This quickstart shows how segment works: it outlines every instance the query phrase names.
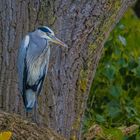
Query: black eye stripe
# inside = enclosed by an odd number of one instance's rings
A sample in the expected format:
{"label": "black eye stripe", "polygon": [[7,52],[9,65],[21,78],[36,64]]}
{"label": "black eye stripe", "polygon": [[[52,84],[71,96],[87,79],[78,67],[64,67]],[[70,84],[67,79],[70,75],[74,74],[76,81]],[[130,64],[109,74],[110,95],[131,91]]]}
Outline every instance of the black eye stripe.
{"label": "black eye stripe", "polygon": [[46,33],[51,33],[48,29],[43,27],[41,27],[37,28]]}

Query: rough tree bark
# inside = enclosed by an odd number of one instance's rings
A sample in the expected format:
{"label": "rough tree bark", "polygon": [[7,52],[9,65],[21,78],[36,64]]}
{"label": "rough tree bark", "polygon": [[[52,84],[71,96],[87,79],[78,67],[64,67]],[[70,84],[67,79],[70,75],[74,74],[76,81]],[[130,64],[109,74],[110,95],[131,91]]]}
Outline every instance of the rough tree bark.
{"label": "rough tree bark", "polygon": [[34,123],[31,123],[25,120],[19,116],[15,114],[11,114],[0,111],[0,130],[5,132],[7,130],[11,132],[12,132],[12,136],[10,140],[65,140],[65,138],[64,138],[58,134],[57,134],[50,129],[49,128],[39,127]]}
{"label": "rough tree bark", "polygon": [[33,30],[40,25],[49,25],[55,32],[57,37],[64,41],[69,46],[68,50],[54,46],[51,47],[51,57],[48,74],[44,85],[42,93],[39,99],[39,105],[37,115],[37,121],[42,126],[46,126],[53,129],[57,132],[63,135],[68,139],[80,139],[80,135],[81,123],[86,104],[86,102],[90,88],[102,51],[104,43],[109,33],[129,6],[135,1],[133,0],[63,0],[0,0],[0,66],[0,108],[9,112],[14,112],[19,114],[32,121],[34,117],[34,112],[29,114],[26,116],[21,97],[18,91],[17,82],[17,69],[16,71],[17,51],[21,38],[28,32]]}

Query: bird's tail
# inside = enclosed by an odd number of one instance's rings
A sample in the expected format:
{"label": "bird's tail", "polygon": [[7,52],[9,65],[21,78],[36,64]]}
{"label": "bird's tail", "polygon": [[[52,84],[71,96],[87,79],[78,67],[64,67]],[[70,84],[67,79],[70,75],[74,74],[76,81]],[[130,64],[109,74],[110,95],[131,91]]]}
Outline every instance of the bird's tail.
{"label": "bird's tail", "polygon": [[32,89],[28,89],[27,91],[26,89],[24,96],[23,94],[23,99],[26,110],[27,111],[31,111],[35,105],[36,99],[36,94]]}

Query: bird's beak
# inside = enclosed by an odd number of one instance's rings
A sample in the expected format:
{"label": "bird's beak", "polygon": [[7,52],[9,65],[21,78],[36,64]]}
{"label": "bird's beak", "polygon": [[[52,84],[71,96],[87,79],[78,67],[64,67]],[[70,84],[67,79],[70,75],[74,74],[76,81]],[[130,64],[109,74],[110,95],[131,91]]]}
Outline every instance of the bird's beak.
{"label": "bird's beak", "polygon": [[54,36],[51,36],[51,41],[64,47],[68,47],[66,44]]}

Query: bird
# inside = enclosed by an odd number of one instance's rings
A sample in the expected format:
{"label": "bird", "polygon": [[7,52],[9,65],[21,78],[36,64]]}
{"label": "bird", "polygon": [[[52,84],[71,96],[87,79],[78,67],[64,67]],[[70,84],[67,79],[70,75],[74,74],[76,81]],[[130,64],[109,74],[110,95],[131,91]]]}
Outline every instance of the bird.
{"label": "bird", "polygon": [[18,74],[18,84],[19,90],[22,96],[24,105],[27,112],[33,109],[37,101],[37,97],[38,97],[41,91],[44,80],[47,74],[49,61],[50,55],[50,43],[54,43],[58,45],[60,45],[67,48],[68,46],[63,42],[56,37],[54,33],[49,27],[45,26],[40,26],[42,27],[39,27],[35,30],[31,32],[30,32],[26,35],[25,36],[21,42],[18,52],[18,60],[17,64]]}

